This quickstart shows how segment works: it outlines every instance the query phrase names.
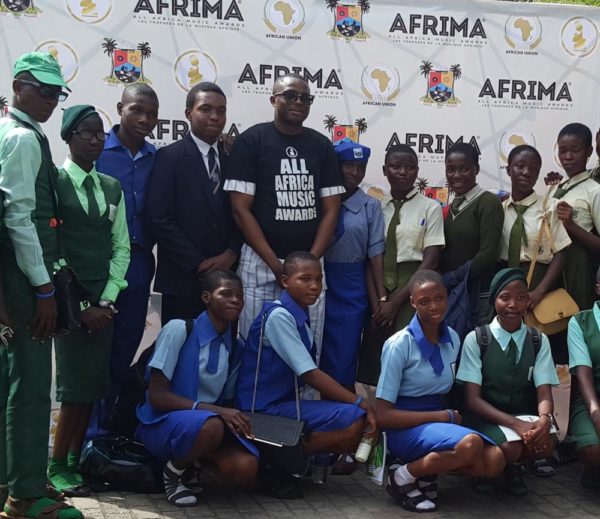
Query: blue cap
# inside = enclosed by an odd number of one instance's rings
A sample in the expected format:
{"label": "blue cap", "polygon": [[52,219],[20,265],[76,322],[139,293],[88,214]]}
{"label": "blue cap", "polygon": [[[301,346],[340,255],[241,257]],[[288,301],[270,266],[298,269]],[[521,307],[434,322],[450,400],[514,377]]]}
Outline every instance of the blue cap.
{"label": "blue cap", "polygon": [[336,152],[339,161],[350,161],[367,162],[370,156],[371,152],[370,148],[367,147],[352,141],[346,141],[339,144],[334,148]]}

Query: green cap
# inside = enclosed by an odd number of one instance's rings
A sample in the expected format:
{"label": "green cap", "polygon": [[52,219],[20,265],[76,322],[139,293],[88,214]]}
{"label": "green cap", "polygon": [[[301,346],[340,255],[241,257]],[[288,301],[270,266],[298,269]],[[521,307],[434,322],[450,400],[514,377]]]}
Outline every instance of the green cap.
{"label": "green cap", "polygon": [[60,134],[62,139],[66,142],[68,141],[72,133],[83,120],[89,116],[97,113],[94,106],[90,105],[75,105],[64,110],[63,114]]}
{"label": "green cap", "polygon": [[62,73],[59,63],[51,54],[43,52],[30,52],[20,56],[14,63],[13,77],[16,77],[20,72],[28,71],[40,82],[48,85],[59,86],[71,91],[64,79]]}

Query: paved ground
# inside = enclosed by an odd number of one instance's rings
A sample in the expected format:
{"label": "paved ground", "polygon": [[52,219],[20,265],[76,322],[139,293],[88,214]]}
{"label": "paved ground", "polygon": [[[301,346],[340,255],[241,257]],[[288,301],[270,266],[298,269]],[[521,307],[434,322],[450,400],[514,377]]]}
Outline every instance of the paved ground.
{"label": "paved ground", "polygon": [[[304,489],[305,499],[293,501],[281,501],[257,492],[246,493],[219,485],[215,482],[208,482],[199,505],[191,508],[179,509],[168,504],[164,495],[148,495],[110,492],[83,499],[73,499],[74,503],[83,511],[87,519],[147,519],[166,518],[173,519],[200,518],[253,519],[274,517],[308,519],[325,518],[378,519],[419,517],[395,505],[387,495],[383,487],[379,487],[370,482],[362,472],[349,477],[330,477],[327,485],[315,486],[307,480]],[[505,518],[520,517],[524,519],[560,518],[595,519],[600,517],[600,492],[583,489],[579,484],[581,465],[574,463],[559,467],[557,475],[552,478],[540,478],[533,475],[525,476],[530,492],[525,498],[514,498],[500,489],[490,496],[479,496],[471,490],[469,479],[447,475],[440,480],[440,510],[435,514],[426,514],[437,519],[464,518]]]}

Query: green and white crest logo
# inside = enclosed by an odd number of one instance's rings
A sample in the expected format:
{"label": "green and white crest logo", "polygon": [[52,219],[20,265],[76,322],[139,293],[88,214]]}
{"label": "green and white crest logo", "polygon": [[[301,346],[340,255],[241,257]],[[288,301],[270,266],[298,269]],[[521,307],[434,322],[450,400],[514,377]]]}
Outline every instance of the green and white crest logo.
{"label": "green and white crest logo", "polygon": [[218,72],[217,65],[213,58],[207,53],[197,49],[193,49],[181,54],[177,59],[174,65],[173,71],[176,82],[183,90],[188,91],[197,84],[204,81],[216,82],[218,77]]}
{"label": "green and white crest logo", "polygon": [[112,0],[65,0],[67,9],[70,15],[75,19],[83,23],[92,24],[100,23],[108,17],[112,8]]}
{"label": "green and white crest logo", "polygon": [[62,41],[56,40],[47,40],[37,45],[34,51],[46,52],[52,55],[60,65],[64,79],[68,83],[74,80],[79,70],[79,58],[76,52],[72,46]]}
{"label": "green and white crest logo", "polygon": [[287,34],[294,35],[300,32],[305,27],[305,10],[300,0],[268,0],[265,5],[264,10],[264,22],[272,33],[281,34]]}

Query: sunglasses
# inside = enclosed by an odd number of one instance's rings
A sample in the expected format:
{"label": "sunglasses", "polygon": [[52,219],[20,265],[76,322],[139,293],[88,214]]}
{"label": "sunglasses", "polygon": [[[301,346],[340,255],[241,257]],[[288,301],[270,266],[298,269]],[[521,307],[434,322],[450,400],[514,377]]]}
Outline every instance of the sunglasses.
{"label": "sunglasses", "polygon": [[294,90],[287,90],[279,93],[273,94],[275,96],[282,96],[286,103],[291,103],[295,102],[299,99],[301,103],[310,105],[314,100],[315,96],[307,93],[300,93]]}
{"label": "sunglasses", "polygon": [[104,131],[94,132],[90,130],[81,130],[79,131],[77,130],[72,132],[72,134],[77,134],[83,140],[88,141],[95,137],[99,141],[105,141],[107,137]]}
{"label": "sunglasses", "polygon": [[51,86],[32,81],[20,79],[19,81],[24,84],[28,84],[37,88],[38,92],[42,97],[55,99],[61,102],[65,101],[69,94],[61,90]]}

